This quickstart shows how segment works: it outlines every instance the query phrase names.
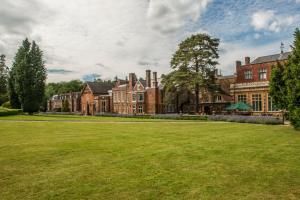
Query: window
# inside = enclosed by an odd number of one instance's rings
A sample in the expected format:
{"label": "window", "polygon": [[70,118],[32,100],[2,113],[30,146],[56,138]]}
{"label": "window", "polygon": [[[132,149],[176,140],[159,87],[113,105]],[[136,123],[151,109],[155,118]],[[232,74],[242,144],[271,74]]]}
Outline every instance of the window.
{"label": "window", "polygon": [[139,105],[138,109],[138,113],[142,114],[143,112],[143,106],[141,105]]}
{"label": "window", "polygon": [[255,94],[253,95],[252,96],[252,103],[253,111],[262,111],[262,101],[261,94]]}
{"label": "window", "polygon": [[144,100],[144,95],[145,94],[142,93],[138,94],[138,100],[139,102],[143,102]]}
{"label": "window", "polygon": [[216,102],[221,102],[222,100],[222,96],[218,95],[216,98]]}
{"label": "window", "polygon": [[278,111],[278,110],[274,104],[273,98],[268,94],[268,111],[272,112],[273,111]]}
{"label": "window", "polygon": [[245,95],[238,95],[238,102],[248,103],[247,102],[247,96]]}
{"label": "window", "polygon": [[252,71],[250,70],[248,70],[244,72],[245,78],[247,80],[253,79],[252,78]]}
{"label": "window", "polygon": [[118,101],[119,103],[121,99],[121,93],[119,92],[117,93]]}
{"label": "window", "polygon": [[114,93],[113,96],[113,101],[116,102],[117,102],[117,99],[116,94],[118,93]]}
{"label": "window", "polygon": [[136,105],[134,105],[132,106],[133,110],[133,113],[136,113]]}
{"label": "window", "polygon": [[267,70],[264,68],[263,68],[259,70],[259,80],[266,80],[267,78]]}
{"label": "window", "polygon": [[136,101],[136,94],[132,94],[132,101]]}
{"label": "window", "polygon": [[106,101],[101,101],[101,110],[102,112],[106,112]]}

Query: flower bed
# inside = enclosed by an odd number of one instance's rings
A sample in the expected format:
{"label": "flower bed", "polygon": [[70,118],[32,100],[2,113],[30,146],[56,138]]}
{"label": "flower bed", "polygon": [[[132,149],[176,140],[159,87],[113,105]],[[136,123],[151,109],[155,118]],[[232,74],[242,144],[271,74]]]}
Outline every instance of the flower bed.
{"label": "flower bed", "polygon": [[213,116],[208,116],[208,120],[215,121],[223,121],[232,122],[245,123],[264,124],[269,124],[276,125],[283,124],[283,120],[279,118],[268,116],[251,116],[233,115],[211,115]]}
{"label": "flower bed", "polygon": [[165,114],[149,115],[132,115],[116,114],[112,114],[102,113],[100,114],[96,114],[96,116],[114,117],[134,118],[147,119],[162,119],[179,120],[208,120],[208,117],[206,116],[188,115],[169,114]]}

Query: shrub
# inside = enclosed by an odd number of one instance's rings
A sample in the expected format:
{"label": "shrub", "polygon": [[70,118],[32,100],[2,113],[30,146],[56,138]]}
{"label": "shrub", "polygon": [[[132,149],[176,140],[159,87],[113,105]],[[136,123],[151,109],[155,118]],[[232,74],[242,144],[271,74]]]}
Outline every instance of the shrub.
{"label": "shrub", "polygon": [[0,116],[6,116],[13,115],[17,115],[22,113],[22,110],[18,109],[10,109],[2,107],[0,107]]}
{"label": "shrub", "polygon": [[0,94],[0,105],[8,101],[9,100],[8,95],[9,94]]}
{"label": "shrub", "polygon": [[1,105],[1,106],[5,108],[10,108],[8,109],[12,108],[10,102],[8,101],[4,103]]}
{"label": "shrub", "polygon": [[208,117],[208,120],[215,121],[223,121],[232,122],[245,123],[264,124],[270,124],[275,125],[282,124],[283,122],[280,118],[267,116],[250,116],[232,115],[213,115]]}

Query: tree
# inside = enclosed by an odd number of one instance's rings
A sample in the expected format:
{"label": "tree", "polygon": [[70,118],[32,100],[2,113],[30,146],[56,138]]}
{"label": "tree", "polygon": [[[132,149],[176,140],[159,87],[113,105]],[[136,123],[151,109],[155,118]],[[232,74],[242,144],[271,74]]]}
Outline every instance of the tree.
{"label": "tree", "polygon": [[296,129],[300,130],[300,30],[296,29],[294,36],[294,42],[292,48],[292,52],[288,59],[287,63],[283,65],[279,63],[277,65],[272,71],[270,83],[270,91],[271,95],[274,99],[275,105],[281,109],[287,109],[289,113],[289,116],[291,123],[294,127]]}
{"label": "tree", "polygon": [[276,108],[283,110],[285,110],[288,108],[287,97],[287,91],[286,84],[284,78],[285,67],[282,63],[278,62],[277,61],[277,65],[272,69],[270,81],[270,95],[271,95],[276,106]]}
{"label": "tree", "polygon": [[8,89],[7,91],[8,83],[8,69],[5,63],[5,55],[0,55],[0,105],[7,101],[8,101]]}
{"label": "tree", "polygon": [[44,66],[43,54],[37,44],[33,40],[32,45],[26,38],[23,42],[21,47],[19,48],[14,60],[12,70],[12,78],[11,83],[12,91],[16,93],[21,104],[22,110],[31,114],[39,110],[44,98],[45,90],[46,70]]}
{"label": "tree", "polygon": [[294,42],[292,48],[292,53],[289,57],[286,67],[284,75],[284,80],[286,85],[287,91],[287,97],[288,109],[291,122],[291,123],[295,128],[296,129],[300,130],[300,30],[298,29],[297,28],[294,34]]}
{"label": "tree", "polygon": [[[185,81],[184,84],[188,84],[187,88],[191,88],[193,90],[195,99],[195,110],[197,114],[199,111],[199,97],[200,89],[204,88],[214,80],[212,74],[214,74],[215,66],[219,63],[215,60],[219,58],[218,51],[219,39],[213,38],[206,34],[197,34],[187,38],[179,44],[179,48],[174,54],[171,61],[171,68],[179,73],[177,73],[174,73],[175,77],[174,78],[175,80],[180,77],[184,76]],[[179,76],[177,74],[182,74]]]}

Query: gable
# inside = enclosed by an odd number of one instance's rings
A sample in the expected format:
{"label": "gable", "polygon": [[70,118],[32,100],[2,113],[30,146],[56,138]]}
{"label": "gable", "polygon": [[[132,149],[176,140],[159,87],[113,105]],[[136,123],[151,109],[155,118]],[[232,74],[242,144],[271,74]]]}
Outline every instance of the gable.
{"label": "gable", "polygon": [[134,88],[135,91],[141,91],[145,90],[145,89],[142,83],[138,80],[135,85]]}

